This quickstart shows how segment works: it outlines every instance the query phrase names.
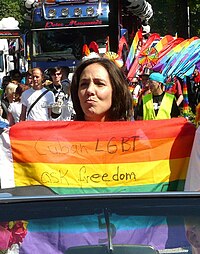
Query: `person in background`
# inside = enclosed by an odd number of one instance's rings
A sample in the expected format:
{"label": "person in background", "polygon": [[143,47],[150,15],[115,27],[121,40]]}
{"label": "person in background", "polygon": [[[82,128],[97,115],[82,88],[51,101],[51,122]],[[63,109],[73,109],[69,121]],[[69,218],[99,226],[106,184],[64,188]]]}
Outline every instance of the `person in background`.
{"label": "person in background", "polygon": [[182,103],[184,98],[183,95],[182,86],[178,78],[176,77],[174,77],[174,81],[173,79],[174,85],[168,90],[167,91],[167,92],[175,95],[177,105],[180,106],[181,106],[181,102]]}
{"label": "person in background", "polygon": [[62,94],[64,96],[65,94],[63,90],[62,83],[61,85],[62,75],[62,69],[59,67],[54,67],[49,70],[50,77],[52,82],[51,84],[47,86],[47,90],[48,89],[53,92],[53,93],[55,97],[55,101],[57,101],[59,95]]}
{"label": "person in background", "polygon": [[169,119],[173,117],[178,117],[180,114],[180,112],[176,102],[175,96],[172,94],[165,92],[164,86],[165,82],[164,81],[164,76],[160,73],[153,72],[149,77],[149,84],[151,93],[149,93],[143,96],[142,101],[142,102],[139,106],[137,114],[137,120],[154,120]]}
{"label": "person in background", "polygon": [[9,128],[9,124],[7,120],[8,119],[5,119],[2,117],[3,111],[1,104],[1,101],[0,103],[0,135],[8,126]]}
{"label": "person in background", "polygon": [[22,83],[21,84],[22,90],[24,91],[32,87],[32,78],[31,71],[27,71],[25,74],[23,80],[24,78],[24,82]]}
{"label": "person in background", "polygon": [[132,80],[133,91],[132,92],[134,103],[136,105],[137,105],[139,96],[140,95],[141,87],[139,83],[139,81],[137,77],[134,77]]}
{"label": "person in background", "polygon": [[1,88],[5,91],[6,86],[11,82],[11,77],[9,76],[4,76],[2,80]]}
{"label": "person in background", "polygon": [[200,72],[197,67],[196,69],[195,67],[195,69],[192,76],[193,85],[193,89],[195,96],[195,103],[197,106],[200,101]]}
{"label": "person in background", "polygon": [[142,73],[139,74],[139,81],[142,88],[141,94],[144,95],[149,92],[149,82],[150,70],[149,68],[145,67]]}
{"label": "person in background", "polygon": [[16,69],[11,71],[10,72],[11,82],[17,84],[17,85],[21,84],[22,75],[20,71]]}
{"label": "person in background", "polygon": [[17,84],[13,83],[10,82],[5,88],[5,91],[3,97],[1,101],[1,106],[3,110],[2,117],[2,118],[7,119],[8,115],[8,109],[11,102],[12,104],[15,94],[15,92],[18,86]]}
{"label": "person in background", "polygon": [[54,67],[49,70],[49,72],[52,82],[51,84],[47,86],[47,90],[48,89],[54,93],[55,101],[55,103],[52,108],[52,112],[51,114],[52,120],[65,120],[69,121],[72,120],[73,114],[73,107],[72,103],[70,99],[70,89],[69,91],[70,84],[67,78],[69,71],[66,66],[66,68],[65,69],[60,67]]}
{"label": "person in background", "polygon": [[138,77],[134,77],[131,81],[130,83],[129,81],[129,89],[132,95],[133,104],[134,114],[134,120],[137,113],[138,99],[140,94],[141,88],[140,84],[139,83]]}
{"label": "person in background", "polygon": [[72,79],[71,88],[71,94],[72,100],[76,114],[75,120],[82,121],[126,121],[131,119],[133,112],[132,101],[132,97],[128,87],[128,84],[122,71],[115,63],[108,59],[104,58],[93,58],[84,61],[79,65],[75,71]]}
{"label": "person in background", "polygon": [[143,96],[144,96],[149,93],[150,93],[149,85],[149,81],[150,69],[146,67],[145,67],[142,73],[139,74],[139,78],[138,79],[140,87],[141,88],[139,92],[137,100],[137,104],[134,109],[134,119],[137,120],[137,118],[138,110],[141,104],[142,104],[142,100]]}
{"label": "person in background", "polygon": [[5,96],[5,91],[6,87],[10,82],[11,84],[11,80],[10,76],[4,76],[2,80],[1,89],[0,99],[1,101],[5,99],[4,94]]}
{"label": "person in background", "polygon": [[17,87],[14,94],[13,95],[13,100],[10,104],[8,108],[8,113],[7,117],[9,124],[9,126],[11,126],[18,122],[19,122],[19,118],[21,113],[22,108],[21,99],[21,95],[23,91],[21,87],[21,86],[17,85],[19,86]]}
{"label": "person in background", "polygon": [[20,116],[20,121],[30,120],[39,121],[47,121],[51,119],[51,108],[47,107],[47,105],[52,105],[55,101],[53,92],[52,92],[43,87],[44,80],[43,71],[39,68],[33,68],[32,71],[32,80],[33,82],[32,87],[26,90],[22,93],[21,101],[22,103],[22,110]]}
{"label": "person in background", "polygon": [[61,71],[62,75],[61,82],[63,90],[66,95],[68,95],[69,98],[70,95],[70,83],[71,83],[68,77],[69,77],[70,69],[69,67],[65,66],[63,67],[61,67]]}

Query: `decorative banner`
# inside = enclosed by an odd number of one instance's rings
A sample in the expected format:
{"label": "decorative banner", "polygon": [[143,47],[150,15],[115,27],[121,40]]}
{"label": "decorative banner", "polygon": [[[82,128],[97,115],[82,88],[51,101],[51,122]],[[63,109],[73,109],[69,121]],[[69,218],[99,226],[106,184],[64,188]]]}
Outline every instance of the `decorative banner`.
{"label": "decorative banner", "polygon": [[[154,33],[152,34],[151,34],[146,42],[142,47],[139,53],[135,58],[132,64],[128,70],[129,71],[127,77],[129,80],[133,80],[132,79],[135,75],[138,69],[139,59],[139,58],[143,51],[147,50],[150,47],[152,47],[152,45],[155,41],[159,41],[161,39],[159,34],[155,33]],[[130,50],[131,52],[131,49]]]}
{"label": "decorative banner", "polygon": [[155,64],[156,65],[158,58],[158,54],[157,50],[153,47],[149,48],[148,48],[141,53],[139,59],[139,64],[142,66],[147,66],[152,68]]}
{"label": "decorative banner", "polygon": [[189,76],[193,73],[193,69],[192,67],[198,62],[199,58],[200,39],[197,37],[193,37],[183,41],[171,50],[160,60],[158,58],[158,63],[153,67],[154,71],[160,71],[166,78],[168,77],[172,77],[176,76],[182,78],[187,75]]}
{"label": "decorative banner", "polygon": [[[14,186],[44,185],[49,187],[59,194],[102,193],[119,192],[151,192],[177,190],[183,190],[190,154],[195,132],[195,127],[183,118],[170,119],[170,120],[123,122],[31,122],[21,122],[11,127],[9,132],[10,138],[14,169]],[[2,186],[7,187],[3,180],[8,181],[8,169],[7,172],[7,177],[2,178]],[[9,146],[7,146],[7,150],[6,154],[9,154]],[[6,158],[3,157],[6,165],[8,165]],[[2,170],[6,168],[1,165]]]}
{"label": "decorative banner", "polygon": [[160,52],[168,46],[171,42],[175,40],[176,39],[172,37],[174,36],[169,35],[165,35],[155,46],[155,50],[156,48],[157,52]]}

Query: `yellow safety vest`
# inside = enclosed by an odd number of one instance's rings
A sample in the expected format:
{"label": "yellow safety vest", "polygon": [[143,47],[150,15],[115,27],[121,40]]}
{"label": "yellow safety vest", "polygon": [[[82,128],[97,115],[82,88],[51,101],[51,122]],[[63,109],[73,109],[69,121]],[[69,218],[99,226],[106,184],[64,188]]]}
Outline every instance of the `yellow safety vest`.
{"label": "yellow safety vest", "polygon": [[171,111],[173,103],[174,97],[175,96],[169,93],[165,93],[164,95],[157,115],[155,115],[155,111],[153,105],[153,101],[152,94],[148,94],[143,97],[143,120],[153,120],[170,119],[171,117]]}

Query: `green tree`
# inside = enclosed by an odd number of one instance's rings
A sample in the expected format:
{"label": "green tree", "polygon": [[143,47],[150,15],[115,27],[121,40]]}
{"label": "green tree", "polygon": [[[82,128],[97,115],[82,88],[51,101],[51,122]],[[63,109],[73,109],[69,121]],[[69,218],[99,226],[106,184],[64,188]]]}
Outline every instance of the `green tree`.
{"label": "green tree", "polygon": [[200,8],[200,0],[195,0],[197,1],[191,0],[189,1],[187,2],[189,2],[190,10],[190,18],[191,34],[194,36],[195,35],[200,37],[200,29],[199,24]]}
{"label": "green tree", "polygon": [[24,13],[23,12],[23,1],[17,0],[0,0],[0,21],[2,18],[13,17],[19,21],[20,25],[23,25],[24,20],[23,17]]}
{"label": "green tree", "polygon": [[[200,36],[199,20],[200,10],[200,0],[147,0],[152,6],[154,13],[153,17],[148,21],[151,27],[151,31],[158,33],[162,35],[168,34],[175,35],[176,33],[181,37],[187,37],[189,31],[189,37],[196,36]],[[188,21],[190,21],[189,28],[188,25]],[[188,6],[189,8],[189,17],[188,14]]]}

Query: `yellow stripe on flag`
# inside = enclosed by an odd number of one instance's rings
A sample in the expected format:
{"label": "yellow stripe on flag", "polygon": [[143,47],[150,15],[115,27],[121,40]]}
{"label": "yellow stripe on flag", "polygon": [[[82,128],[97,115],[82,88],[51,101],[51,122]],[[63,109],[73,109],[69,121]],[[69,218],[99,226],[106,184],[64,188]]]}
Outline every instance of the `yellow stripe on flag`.
{"label": "yellow stripe on flag", "polygon": [[[15,174],[15,180],[16,186],[37,185],[44,185],[50,187],[79,188],[111,187],[122,186],[133,186],[169,182],[177,180],[184,180],[185,178],[189,158],[183,158],[185,159],[166,160],[147,162],[116,164],[84,164],[80,165],[74,164],[45,164],[41,163],[29,164],[23,164],[16,163],[14,164]],[[182,171],[177,171],[176,169],[181,167]]]}

